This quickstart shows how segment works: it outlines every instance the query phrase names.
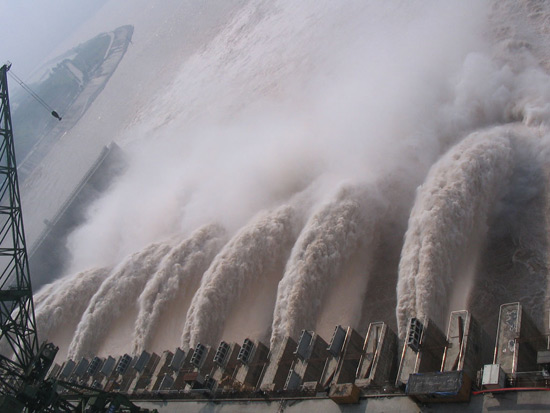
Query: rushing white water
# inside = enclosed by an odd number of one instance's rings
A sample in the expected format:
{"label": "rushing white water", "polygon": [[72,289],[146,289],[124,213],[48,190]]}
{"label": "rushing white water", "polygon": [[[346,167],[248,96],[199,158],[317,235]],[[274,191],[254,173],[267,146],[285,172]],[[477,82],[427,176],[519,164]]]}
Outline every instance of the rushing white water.
{"label": "rushing white water", "polygon": [[111,324],[122,312],[127,311],[128,307],[135,306],[136,300],[148,279],[156,270],[159,263],[170,250],[170,245],[161,243],[151,245],[140,252],[132,255],[116,267],[95,293],[82,317],[68,351],[68,357],[73,359],[94,354],[104,337],[110,333],[109,328]]}
{"label": "rushing white water", "polygon": [[424,184],[419,188],[417,198],[411,214],[403,248],[399,270],[397,316],[400,335],[404,336],[409,317],[431,317],[441,326],[446,318],[451,290],[455,282],[460,283],[460,274],[456,273],[459,264],[477,228],[486,226],[488,214],[502,196],[513,167],[513,158],[509,135],[511,131],[506,128],[497,128],[493,130],[474,133],[453,148],[439,161],[432,168]]}
{"label": "rushing white water", "polygon": [[[408,316],[432,316],[442,328],[452,296],[463,294],[458,301],[467,304],[468,284],[485,276],[477,267],[477,257],[496,254],[485,233],[502,223],[487,221],[502,195],[510,189],[509,177],[517,167],[517,149],[523,142],[538,141],[542,149],[550,147],[550,79],[548,75],[550,34],[545,30],[550,5],[521,1],[378,1],[283,0],[277,1],[239,1],[226,20],[206,36],[209,40],[185,61],[173,61],[174,74],[164,82],[167,88],[147,96],[147,104],[132,108],[123,132],[115,137],[129,155],[130,168],[88,212],[86,222],[69,237],[74,269],[120,264],[101,285],[83,315],[70,349],[71,358],[92,353],[113,334],[108,327],[119,317],[134,330],[126,351],[156,350],[201,342],[213,345],[231,328],[246,328],[246,306],[259,304],[252,298],[265,297],[267,310],[258,317],[274,342],[289,334],[295,338],[302,328],[314,329],[337,306],[349,290],[337,284],[343,280],[357,287],[356,307],[367,308],[355,327],[364,333],[369,321],[385,321],[402,333]],[[309,206],[297,208],[292,196],[320,181],[319,187],[303,196]],[[169,246],[143,247],[168,238],[178,239],[179,244],[168,254]],[[48,286],[41,294],[54,302],[61,289]],[[169,326],[176,331],[169,337],[159,320],[182,318]],[[513,216],[528,221],[518,200]],[[213,222],[226,229],[229,242],[222,247],[223,234]],[[330,323],[352,319],[331,313]],[[514,254],[514,263],[530,253]],[[181,38],[173,38],[173,49],[178,49]],[[475,249],[475,257],[465,257],[470,248]],[[371,290],[384,287],[384,297]],[[526,151],[524,163],[535,154]],[[272,294],[260,289],[268,285]]]}
{"label": "rushing white water", "polygon": [[182,337],[182,345],[187,348],[200,342],[215,345],[222,330],[227,315],[242,296],[248,286],[256,280],[266,276],[270,272],[282,268],[299,229],[299,218],[296,208],[288,204],[272,211],[261,213],[246,226],[238,232],[228,244],[222,250],[204,276],[200,287],[194,297],[188,313]]}
{"label": "rushing white water", "polygon": [[167,307],[176,299],[183,305],[183,297],[186,293],[190,294],[194,293],[203,274],[207,269],[214,257],[218,253],[226,239],[225,229],[217,225],[209,225],[194,232],[190,237],[174,247],[170,253],[159,263],[159,268],[146,284],[138,299],[139,311],[135,324],[133,343],[133,354],[138,354],[147,349],[154,336],[161,317],[183,317],[187,309],[182,307],[178,314],[164,314]]}
{"label": "rushing white water", "polygon": [[293,249],[284,276],[279,285],[272,329],[271,343],[277,342],[287,336],[297,339],[301,329],[310,329],[315,326],[315,321],[327,289],[336,281],[346,261],[360,248],[367,250],[374,248],[376,222],[381,219],[384,209],[375,188],[348,185],[340,189],[334,198],[319,208],[308,221]]}
{"label": "rushing white water", "polygon": [[110,271],[108,268],[98,268],[82,272],[78,274],[65,277],[44,288],[40,293],[35,296],[35,307],[36,321],[41,340],[51,340],[53,335],[57,330],[74,328],[81,318],[89,303],[92,297],[106,278]]}

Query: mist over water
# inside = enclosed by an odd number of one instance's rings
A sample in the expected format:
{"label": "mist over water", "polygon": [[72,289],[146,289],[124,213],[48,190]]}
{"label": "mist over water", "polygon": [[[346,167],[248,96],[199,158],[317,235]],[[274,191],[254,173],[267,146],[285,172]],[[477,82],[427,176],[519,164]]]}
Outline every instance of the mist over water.
{"label": "mist over water", "polygon": [[[547,216],[546,203],[532,201],[546,193],[546,186],[537,187],[528,195],[520,191],[535,173],[547,181],[548,129],[550,118],[550,78],[547,74],[550,36],[543,29],[550,6],[519,1],[383,2],[284,1],[250,1],[234,9],[232,17],[202,49],[181,63],[180,71],[142,108],[136,108],[127,128],[115,139],[130,156],[130,167],[101,199],[89,206],[86,222],[71,235],[68,245],[73,257],[68,276],[43,289],[36,298],[39,327],[53,338],[60,327],[49,322],[47,311],[66,312],[74,299],[61,293],[61,284],[85,290],[85,271],[93,267],[115,268],[105,278],[91,276],[98,284],[69,343],[55,343],[69,348],[68,356],[74,358],[101,352],[116,354],[194,346],[199,342],[216,346],[226,335],[237,341],[247,338],[245,308],[256,294],[267,297],[259,319],[266,324],[261,336],[276,342],[288,334],[297,339],[301,329],[314,329],[343,294],[342,281],[356,284],[357,316],[341,315],[363,334],[371,321],[384,321],[402,334],[409,316],[431,316],[442,329],[456,302],[476,311],[473,286],[496,280],[486,269],[489,262],[525,262],[532,253],[541,265],[529,267],[531,276],[546,280],[546,254],[538,253],[544,245],[511,229],[503,236],[498,216],[532,225],[524,207],[534,216]],[[504,300],[523,301],[530,291],[518,289],[483,297],[486,310],[496,312]],[[134,332],[124,348],[109,348],[109,341],[125,342],[121,334],[108,327],[118,319]],[[534,320],[542,327],[546,295],[529,298]],[[181,330],[166,339],[158,325],[171,322]],[[372,290],[383,284],[393,284],[392,292],[378,297]],[[524,167],[532,157],[541,166],[537,171]],[[401,258],[378,255],[400,249]],[[511,245],[502,256],[498,251],[499,242]]]}

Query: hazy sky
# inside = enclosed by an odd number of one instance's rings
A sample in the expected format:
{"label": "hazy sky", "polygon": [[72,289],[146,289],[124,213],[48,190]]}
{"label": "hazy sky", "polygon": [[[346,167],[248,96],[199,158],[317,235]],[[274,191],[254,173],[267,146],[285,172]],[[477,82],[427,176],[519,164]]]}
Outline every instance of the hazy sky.
{"label": "hazy sky", "polygon": [[20,77],[27,78],[37,67],[52,51],[55,47],[77,29],[81,24],[102,7],[106,0],[0,0],[0,63],[10,60],[13,65],[13,69]]}

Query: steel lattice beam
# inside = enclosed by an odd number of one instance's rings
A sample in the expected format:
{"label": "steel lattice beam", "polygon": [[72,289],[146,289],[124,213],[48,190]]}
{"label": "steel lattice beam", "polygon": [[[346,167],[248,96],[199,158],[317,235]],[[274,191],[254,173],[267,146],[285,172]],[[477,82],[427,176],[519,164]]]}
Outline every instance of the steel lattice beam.
{"label": "steel lattice beam", "polygon": [[15,151],[8,94],[7,73],[9,66],[5,65],[0,68],[0,330],[0,393],[11,394],[17,391],[22,378],[28,373],[39,350],[36,328],[31,284],[24,232],[16,165]]}

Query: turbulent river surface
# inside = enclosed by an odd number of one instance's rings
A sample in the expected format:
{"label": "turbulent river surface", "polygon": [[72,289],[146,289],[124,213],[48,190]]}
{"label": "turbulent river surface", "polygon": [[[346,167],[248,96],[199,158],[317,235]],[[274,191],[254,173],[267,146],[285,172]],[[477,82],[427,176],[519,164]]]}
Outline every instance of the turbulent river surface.
{"label": "turbulent river surface", "polygon": [[[254,338],[272,344],[288,335],[297,340],[302,329],[312,329],[328,340],[336,324],[351,325],[364,335],[371,321],[384,321],[403,337],[409,316],[430,317],[444,330],[451,310],[469,309],[493,337],[500,304],[519,300],[541,330],[547,332],[550,138],[550,4],[542,1],[411,1],[253,0],[249,1],[204,1],[183,13],[179,2],[154,3],[164,11],[148,24],[133,4],[127,15],[135,29],[135,49],[129,48],[126,59],[149,66],[157,86],[154,90],[138,80],[126,83],[123,76],[113,76],[103,94],[126,93],[127,105],[112,105],[113,119],[120,111],[111,136],[129,155],[129,168],[87,211],[86,221],[70,235],[67,246],[72,257],[65,274],[52,274],[52,281],[34,294],[40,340],[52,340],[68,358],[162,350]],[[180,27],[195,25],[202,35],[188,40]],[[121,62],[121,70],[130,75],[144,67]],[[93,106],[109,103],[99,98]]]}

